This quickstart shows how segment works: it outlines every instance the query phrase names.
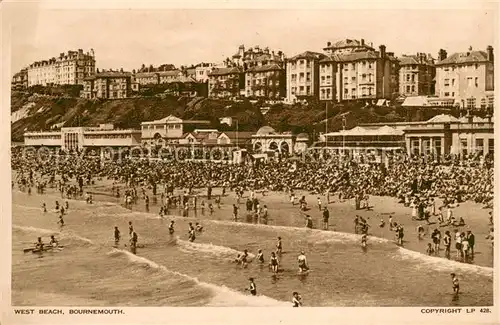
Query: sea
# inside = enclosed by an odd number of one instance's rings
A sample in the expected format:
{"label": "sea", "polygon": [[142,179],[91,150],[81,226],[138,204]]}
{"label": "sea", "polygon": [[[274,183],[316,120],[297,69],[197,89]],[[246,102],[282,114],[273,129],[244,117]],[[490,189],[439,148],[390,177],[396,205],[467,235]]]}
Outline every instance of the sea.
{"label": "sea", "polygon": [[[300,292],[304,306],[489,306],[493,304],[493,268],[468,264],[426,255],[400,247],[387,239],[370,237],[366,249],[361,248],[359,235],[303,228],[235,222],[231,220],[212,220],[208,217],[193,216],[185,217],[172,215],[161,217],[156,213],[130,210],[115,202],[98,201],[88,204],[84,201],[62,199],[58,194],[30,195],[13,189],[12,224],[12,304],[18,306],[234,306],[291,306],[292,291]],[[32,247],[39,235],[47,243],[53,234],[64,248],[41,254],[24,253],[22,249]],[[275,276],[268,268],[269,255],[275,248],[278,235],[282,238],[283,248],[280,272]],[[60,229],[54,205],[56,200],[69,202],[69,212],[64,218],[65,226]],[[301,250],[306,252],[311,271],[306,275],[298,275],[296,258]],[[130,220],[139,238],[136,254],[131,253],[128,246],[128,224]],[[204,228],[193,243],[188,240],[188,223],[200,222]],[[246,248],[250,254],[250,262],[245,269],[234,263],[234,259]],[[450,272],[455,272],[460,280],[460,294],[458,298],[453,295]],[[254,278],[257,289],[257,297],[245,290],[249,284],[249,278]],[[264,253],[265,263],[261,264],[253,259],[260,248]],[[117,246],[114,242],[114,226],[120,229],[122,238]],[[175,220],[175,233],[170,235],[168,229],[171,220]],[[41,206],[45,201],[48,210],[45,214]]]}

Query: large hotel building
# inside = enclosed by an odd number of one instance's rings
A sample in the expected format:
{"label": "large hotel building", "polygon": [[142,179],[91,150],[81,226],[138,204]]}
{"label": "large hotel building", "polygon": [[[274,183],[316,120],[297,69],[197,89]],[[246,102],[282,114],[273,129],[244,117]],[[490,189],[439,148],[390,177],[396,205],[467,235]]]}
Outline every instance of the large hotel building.
{"label": "large hotel building", "polygon": [[45,86],[48,85],[82,85],[85,78],[95,74],[95,57],[93,49],[85,53],[82,49],[78,49],[78,51],[69,51],[66,53],[62,53],[56,58],[34,62],[27,69],[28,87],[39,85]]}

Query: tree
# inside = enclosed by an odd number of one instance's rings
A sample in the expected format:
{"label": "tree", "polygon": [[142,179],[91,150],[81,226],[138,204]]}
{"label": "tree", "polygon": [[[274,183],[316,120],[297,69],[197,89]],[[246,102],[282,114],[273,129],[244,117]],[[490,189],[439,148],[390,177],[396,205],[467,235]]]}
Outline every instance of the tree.
{"label": "tree", "polygon": [[98,68],[96,69],[96,73],[99,73],[100,72]]}

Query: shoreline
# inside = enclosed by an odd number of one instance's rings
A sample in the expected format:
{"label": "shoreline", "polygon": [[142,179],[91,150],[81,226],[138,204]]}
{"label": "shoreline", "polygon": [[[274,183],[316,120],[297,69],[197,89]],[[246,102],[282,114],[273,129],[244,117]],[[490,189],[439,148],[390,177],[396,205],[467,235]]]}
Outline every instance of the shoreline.
{"label": "shoreline", "polygon": [[[330,211],[330,225],[328,230],[321,229],[321,214],[316,207],[310,205],[310,210],[305,212],[313,218],[315,225],[314,230],[320,232],[332,231],[340,235],[350,235],[357,236],[360,240],[361,234],[354,234],[352,220],[349,216],[362,215],[371,225],[368,236],[368,242],[373,241],[392,243],[397,247],[427,256],[438,258],[456,263],[489,268],[493,267],[493,253],[491,244],[483,238],[490,232],[484,231],[489,227],[486,223],[487,218],[481,219],[481,214],[487,215],[488,209],[478,208],[476,203],[468,202],[463,203],[457,209],[458,211],[475,212],[470,220],[469,226],[461,227],[461,231],[466,231],[470,226],[476,237],[476,247],[481,247],[476,253],[475,263],[465,263],[454,258],[455,254],[454,243],[451,252],[452,259],[445,259],[443,247],[438,256],[425,254],[426,243],[430,241],[429,235],[432,231],[430,226],[424,224],[427,236],[418,241],[416,228],[420,221],[411,221],[410,209],[398,203],[391,197],[378,197],[372,196],[370,200],[371,210],[355,210],[353,200],[341,201],[331,200],[327,206]],[[255,195],[261,203],[268,206],[270,218],[267,226],[290,228],[304,228],[303,218],[296,218],[302,213],[298,211],[298,205],[291,206],[286,193],[269,191],[265,196],[261,193]],[[237,202],[233,192],[228,191],[225,196],[221,196],[221,206],[220,210],[214,203],[214,213],[211,217],[207,211],[202,216],[199,205],[195,214],[190,208],[189,217],[199,221],[210,220],[217,222],[223,221],[229,224],[234,223],[232,215],[232,204]],[[93,193],[95,201],[112,203],[127,209],[121,202],[123,198],[116,198],[111,191],[111,180],[104,179],[86,187],[84,192]],[[395,221],[404,225],[405,229],[405,240],[403,246],[397,245],[394,239],[394,233],[388,229],[388,215],[393,217]],[[154,203],[150,200],[149,211],[146,211],[144,200],[140,199],[129,211],[147,213],[152,216],[157,215],[160,205],[161,192],[157,193],[158,203]],[[201,200],[212,203],[222,190],[221,188],[213,188],[212,200],[207,200],[203,189],[195,189],[199,204]],[[256,225],[253,223],[245,221],[246,217],[244,202],[248,196],[248,191],[240,202],[239,222],[248,225]],[[169,215],[183,219],[182,211],[177,207],[169,210]],[[308,202],[314,202],[313,197],[319,197],[304,191],[297,191],[297,196],[305,195]],[[379,228],[377,224],[381,216],[387,224],[385,228]],[[58,196],[56,190],[50,187],[44,195],[51,195]],[[456,227],[437,227],[441,231],[448,230],[453,231]],[[123,193],[124,183],[114,184]],[[150,189],[146,189],[146,195],[152,196]],[[183,189],[176,189],[176,194]],[[83,197],[75,200],[84,201]],[[475,213],[480,215],[474,217]],[[321,195],[322,200],[326,201]]]}

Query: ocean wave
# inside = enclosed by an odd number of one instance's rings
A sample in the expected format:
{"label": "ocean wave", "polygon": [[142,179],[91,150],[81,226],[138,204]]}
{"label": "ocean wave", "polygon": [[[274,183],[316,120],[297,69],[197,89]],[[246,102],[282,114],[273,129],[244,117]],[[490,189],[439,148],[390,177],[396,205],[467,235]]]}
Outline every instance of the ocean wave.
{"label": "ocean wave", "polygon": [[200,281],[199,279],[176,271],[170,270],[164,266],[148,259],[134,254],[128,251],[114,248],[107,254],[110,256],[116,256],[123,255],[127,257],[130,262],[140,265],[144,265],[152,269],[176,275],[190,280],[202,287],[210,289],[214,295],[207,306],[215,307],[216,306],[233,306],[231,307],[246,306],[262,307],[269,306],[290,306],[290,304],[263,295],[255,296],[246,295],[230,288]]}
{"label": "ocean wave", "polygon": [[437,270],[447,271],[451,272],[464,271],[492,277],[494,272],[494,268],[464,263],[440,257],[427,255],[414,251],[400,247],[396,256],[395,257],[404,259],[408,260],[409,259],[415,260],[419,262],[419,265],[423,265],[431,267]]}
{"label": "ocean wave", "polygon": [[57,235],[61,239],[72,239],[88,243],[89,244],[93,244],[93,240],[78,235],[70,231],[64,231],[62,232],[54,230],[49,229],[26,226],[12,225],[12,228],[21,231],[34,233],[48,235]]}
{"label": "ocean wave", "polygon": [[[231,259],[234,260],[238,255],[243,253],[243,252],[224,246],[215,245],[211,243],[198,243],[186,241],[182,240],[177,237],[177,243],[181,250],[188,251],[202,252],[203,253],[210,254],[227,259]],[[249,258],[248,260],[250,261],[254,259],[255,255],[251,253],[248,253]]]}

